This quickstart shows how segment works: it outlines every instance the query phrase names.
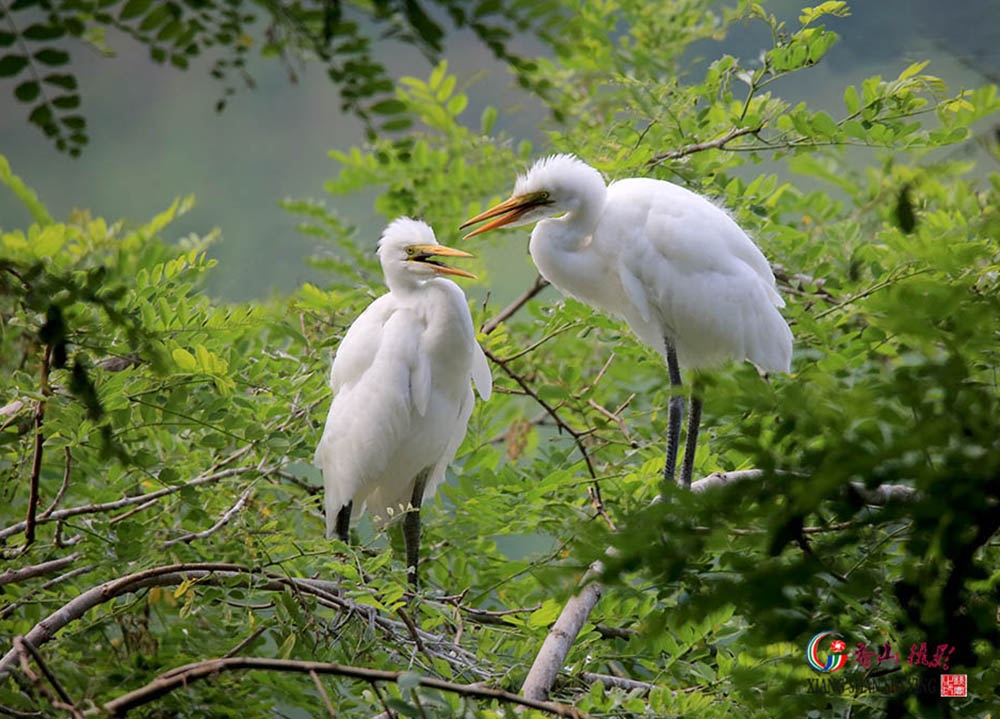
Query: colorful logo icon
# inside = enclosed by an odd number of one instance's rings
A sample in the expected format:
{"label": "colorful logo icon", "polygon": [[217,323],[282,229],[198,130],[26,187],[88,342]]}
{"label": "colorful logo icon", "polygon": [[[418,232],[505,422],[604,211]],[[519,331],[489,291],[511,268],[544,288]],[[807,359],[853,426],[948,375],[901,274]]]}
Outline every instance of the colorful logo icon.
{"label": "colorful logo icon", "polygon": [[[811,639],[807,646],[807,660],[810,666],[818,672],[829,673],[835,672],[844,667],[847,662],[846,645],[841,634],[833,631],[825,631],[817,634]],[[834,638],[828,646],[829,653],[823,662],[820,657],[820,644],[830,637]]]}

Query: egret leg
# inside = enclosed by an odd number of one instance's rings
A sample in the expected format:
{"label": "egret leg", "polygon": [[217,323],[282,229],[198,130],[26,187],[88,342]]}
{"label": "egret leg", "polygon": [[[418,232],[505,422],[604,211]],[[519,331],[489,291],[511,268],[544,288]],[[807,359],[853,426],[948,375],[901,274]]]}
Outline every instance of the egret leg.
{"label": "egret leg", "polygon": [[697,444],[703,402],[701,398],[692,393],[689,405],[687,431],[684,459],[678,485],[685,489],[690,488],[692,479],[693,467]]}
{"label": "egret leg", "polygon": [[422,502],[425,485],[429,470],[425,469],[418,474],[415,480],[411,500],[412,510],[407,512],[403,522],[403,529],[406,557],[406,564],[409,581],[415,591],[419,588],[418,568],[420,533],[421,529],[420,522],[420,509]]}
{"label": "egret leg", "polygon": [[350,501],[340,509],[337,516],[336,525],[336,533],[338,538],[345,543],[349,543],[349,530],[353,501]]}
{"label": "egret leg", "polygon": [[676,463],[680,438],[681,415],[684,402],[684,398],[679,389],[682,385],[680,370],[674,345],[670,338],[665,338],[666,353],[671,392],[668,409],[667,445],[664,472],[664,483],[673,482],[675,477]]}

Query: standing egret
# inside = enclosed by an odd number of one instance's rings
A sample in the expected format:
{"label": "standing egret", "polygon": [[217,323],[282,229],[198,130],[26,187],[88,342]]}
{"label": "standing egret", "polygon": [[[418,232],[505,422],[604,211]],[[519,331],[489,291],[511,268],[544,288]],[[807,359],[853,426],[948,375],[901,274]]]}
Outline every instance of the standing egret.
{"label": "standing egret", "polygon": [[389,292],[372,302],[353,323],[340,344],[332,365],[330,383],[334,396],[314,461],[323,472],[327,538],[336,535],[346,543],[351,519],[367,508],[384,519],[399,507],[413,506],[402,521],[410,583],[417,587],[421,500],[434,494],[465,435],[474,400],[471,379],[483,400],[489,399],[492,387],[491,373],[483,351],[478,344],[465,295],[455,283],[439,275],[452,275],[474,278],[473,274],[441,264],[435,257],[472,257],[469,253],[436,244],[433,230],[425,223],[401,217],[386,226],[377,248]]}
{"label": "standing egret", "polygon": [[[541,274],[561,291],[595,307],[622,317],[641,340],[664,355],[673,392],[669,405],[665,480],[673,481],[679,441],[682,406],[680,365],[696,369],[714,366],[728,359],[749,360],[767,371],[789,371],[793,335],[777,308],[783,307],[769,263],[753,242],[727,213],[702,196],[669,182],[645,178],[630,178],[606,184],[599,171],[571,155],[555,155],[538,160],[527,173],[518,177],[511,198],[465,222],[462,228],[493,218],[490,222],[469,233],[466,238],[506,225],[537,223],[530,237],[530,253]],[[702,405],[700,397],[692,394],[688,417],[688,432],[680,485],[690,486]]]}

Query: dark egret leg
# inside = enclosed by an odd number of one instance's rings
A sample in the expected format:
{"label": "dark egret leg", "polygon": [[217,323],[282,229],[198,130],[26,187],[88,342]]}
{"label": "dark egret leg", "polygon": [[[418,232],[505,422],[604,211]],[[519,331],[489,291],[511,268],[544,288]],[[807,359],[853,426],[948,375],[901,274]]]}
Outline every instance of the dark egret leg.
{"label": "dark egret leg", "polygon": [[680,438],[681,415],[685,397],[679,391],[682,384],[679,366],[674,345],[670,338],[665,338],[666,353],[671,392],[668,409],[667,443],[664,473],[664,483],[673,482],[675,477],[676,463]]}
{"label": "dark egret leg", "polygon": [[701,398],[692,393],[689,405],[687,431],[684,460],[682,466],[681,474],[678,483],[681,488],[688,489],[691,485],[694,459],[697,447],[697,442],[703,403]]}
{"label": "dark egret leg", "polygon": [[418,568],[420,533],[420,509],[427,477],[430,469],[420,471],[415,480],[411,500],[412,509],[406,513],[403,523],[403,530],[408,578],[415,592],[419,587]]}
{"label": "dark egret leg", "polygon": [[336,533],[338,538],[345,543],[349,543],[349,530],[353,501],[350,501],[342,507],[338,513],[336,523]]}

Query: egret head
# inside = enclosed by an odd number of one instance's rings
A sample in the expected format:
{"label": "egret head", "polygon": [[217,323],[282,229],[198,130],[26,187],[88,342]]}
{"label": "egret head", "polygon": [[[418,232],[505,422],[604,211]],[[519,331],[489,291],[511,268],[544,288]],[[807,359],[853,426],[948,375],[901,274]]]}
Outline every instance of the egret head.
{"label": "egret head", "polygon": [[427,279],[439,274],[454,275],[476,279],[475,275],[460,269],[448,266],[434,258],[441,257],[474,257],[469,253],[437,244],[433,230],[426,223],[406,217],[400,217],[393,221],[385,228],[379,241],[377,250],[386,278],[411,277]]}
{"label": "egret head", "polygon": [[460,230],[493,217],[495,219],[467,234],[466,238],[503,226],[516,226],[534,223],[547,218],[573,212],[589,204],[602,202],[606,189],[604,179],[598,171],[573,155],[559,154],[540,159],[525,173],[517,177],[511,198],[461,224]]}

